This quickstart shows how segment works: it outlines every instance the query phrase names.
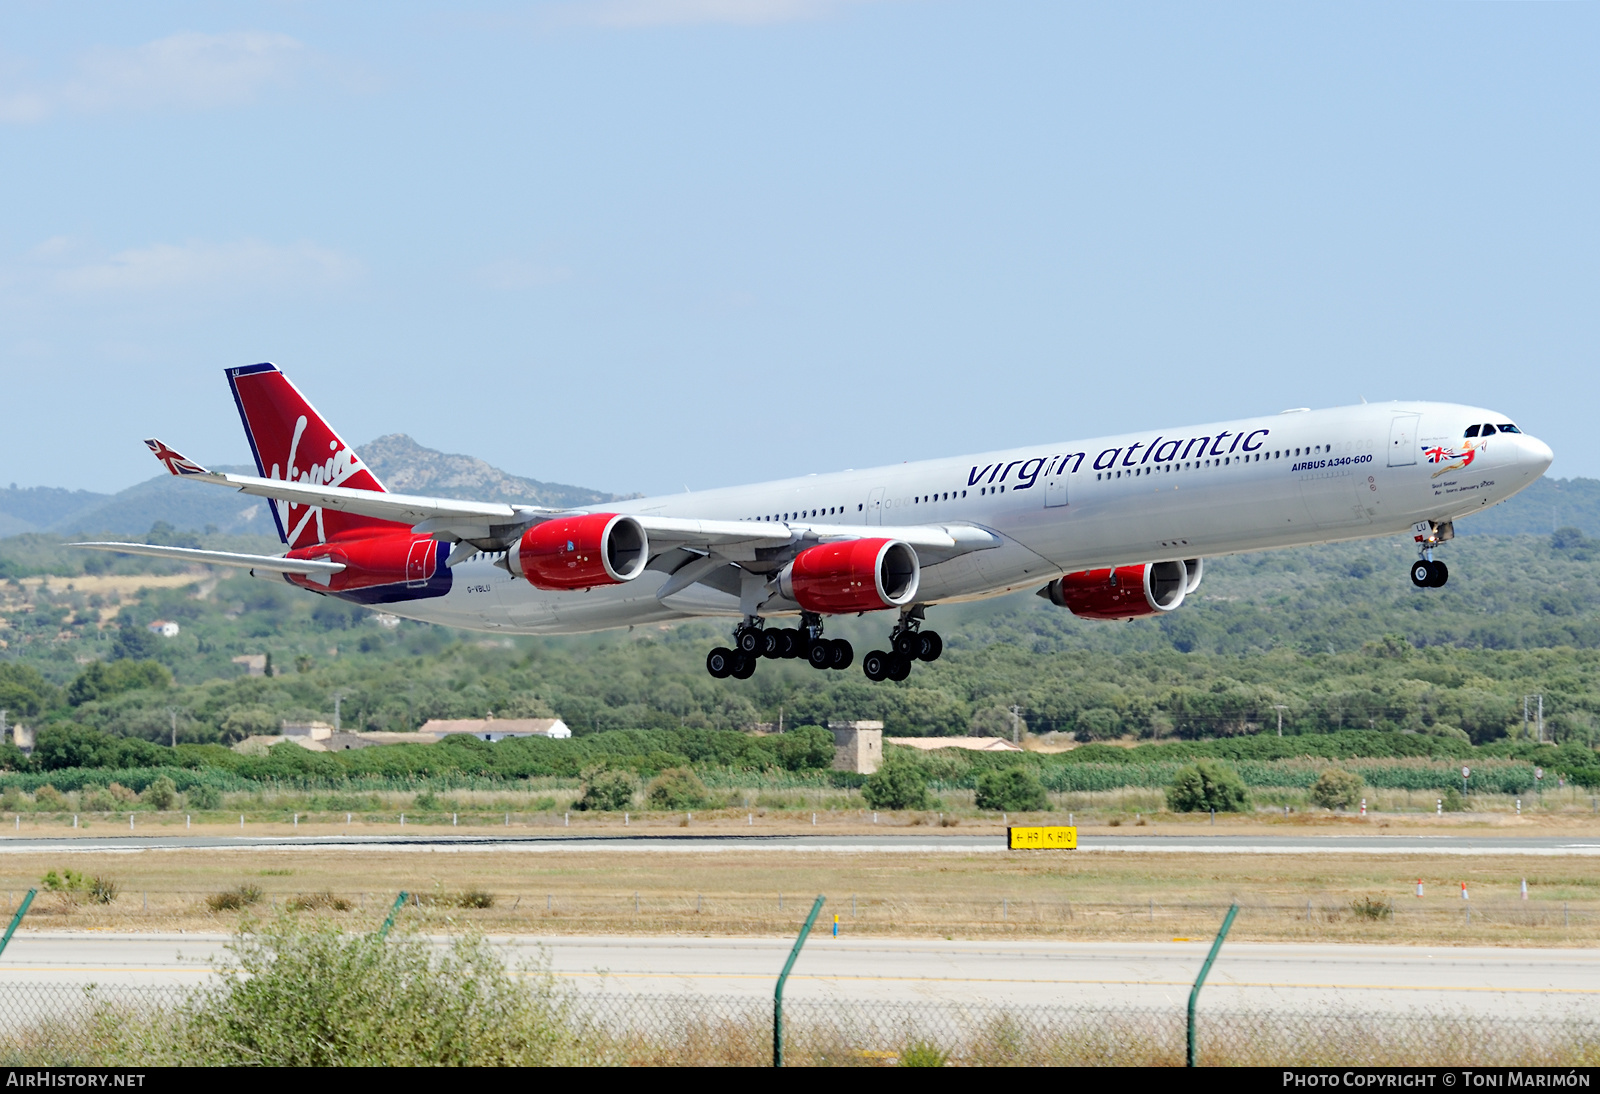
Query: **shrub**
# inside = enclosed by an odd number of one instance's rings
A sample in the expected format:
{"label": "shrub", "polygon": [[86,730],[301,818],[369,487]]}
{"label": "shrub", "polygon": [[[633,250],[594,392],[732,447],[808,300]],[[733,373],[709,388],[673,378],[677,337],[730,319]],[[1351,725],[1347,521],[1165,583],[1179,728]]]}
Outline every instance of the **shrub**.
{"label": "shrub", "polygon": [[49,784],[44,784],[34,792],[36,805],[45,809],[57,811],[64,809],[67,803],[66,796]]}
{"label": "shrub", "polygon": [[900,1054],[899,1067],[945,1067],[949,1056],[933,1044],[924,1040],[918,1040],[908,1045]]}
{"label": "shrub", "polygon": [[296,895],[286,903],[289,911],[314,911],[318,910],[347,911],[353,907],[350,901],[326,891],[317,893]]}
{"label": "shrub", "polygon": [[493,907],[496,899],[493,894],[481,889],[470,889],[455,895],[454,902],[457,907],[466,908],[487,909]]}
{"label": "shrub", "polygon": [[222,796],[221,791],[210,785],[201,783],[194,786],[186,793],[187,804],[193,809],[203,811],[210,811],[219,809],[222,804]]}
{"label": "shrub", "polygon": [[440,949],[424,938],[346,934],[330,920],[304,924],[282,919],[240,935],[229,947],[233,966],[178,1013],[161,1063],[306,1067],[383,1066],[534,1066],[569,1062],[562,1000],[549,976],[518,977],[481,936],[471,935]]}
{"label": "shrub", "polygon": [[1351,910],[1356,917],[1372,920],[1392,919],[1393,914],[1392,902],[1385,898],[1368,896],[1351,902]]}
{"label": "shrub", "polygon": [[133,804],[139,799],[136,792],[114,781],[107,789],[107,793],[114,802],[121,804]]}
{"label": "shrub", "polygon": [[46,891],[61,895],[70,905],[85,897],[93,903],[110,904],[117,898],[120,888],[117,882],[107,877],[98,875],[92,876],[65,867],[62,871],[49,870],[40,881]]}
{"label": "shrub", "polygon": [[1019,766],[1003,771],[988,771],[978,777],[976,787],[976,806],[981,809],[1025,812],[1045,809],[1048,805],[1048,799],[1044,788],[1036,774],[1026,767]]}
{"label": "shrub", "polygon": [[1188,812],[1205,811],[1232,812],[1242,810],[1247,804],[1247,795],[1243,781],[1233,769],[1211,760],[1202,759],[1179,770],[1166,791],[1167,804],[1174,812]]}
{"label": "shrub", "polygon": [[238,911],[259,903],[264,897],[263,891],[258,886],[243,884],[234,889],[210,895],[206,899],[207,906],[214,912],[231,911]]}
{"label": "shrub", "polygon": [[81,795],[81,808],[87,812],[108,812],[116,808],[117,802],[107,792],[104,788],[90,784],[83,787]]}
{"label": "shrub", "polygon": [[634,775],[622,770],[600,767],[587,769],[583,774],[583,786],[581,795],[573,804],[573,808],[578,810],[615,811],[624,809],[631,804],[637,785]]}
{"label": "shrub", "polygon": [[709,793],[700,778],[690,769],[680,767],[666,770],[651,781],[646,790],[645,799],[649,808],[670,811],[683,811],[703,807],[709,802]]}
{"label": "shrub", "polygon": [[160,776],[147,787],[142,796],[143,800],[159,811],[168,811],[176,805],[178,796],[176,787],[172,779],[166,776]]}
{"label": "shrub", "polygon": [[920,809],[927,807],[927,779],[922,770],[913,763],[903,760],[893,760],[887,762],[868,778],[862,789],[863,797],[871,808],[891,810]]}
{"label": "shrub", "polygon": [[1329,809],[1346,809],[1355,807],[1359,802],[1365,781],[1358,775],[1335,768],[1330,768],[1322,773],[1311,788],[1310,797],[1316,805]]}
{"label": "shrub", "polygon": [[1460,792],[1453,787],[1449,787],[1444,790],[1441,796],[1444,810],[1448,812],[1459,812],[1465,810],[1465,802]]}

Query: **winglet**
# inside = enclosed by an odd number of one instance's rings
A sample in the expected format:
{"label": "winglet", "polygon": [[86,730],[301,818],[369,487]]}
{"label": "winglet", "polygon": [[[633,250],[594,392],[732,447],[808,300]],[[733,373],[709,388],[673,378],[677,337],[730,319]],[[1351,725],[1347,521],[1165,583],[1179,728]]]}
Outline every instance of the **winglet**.
{"label": "winglet", "polygon": [[171,474],[179,476],[209,474],[207,469],[183,456],[157,439],[146,439],[145,443],[157,459],[163,463]]}

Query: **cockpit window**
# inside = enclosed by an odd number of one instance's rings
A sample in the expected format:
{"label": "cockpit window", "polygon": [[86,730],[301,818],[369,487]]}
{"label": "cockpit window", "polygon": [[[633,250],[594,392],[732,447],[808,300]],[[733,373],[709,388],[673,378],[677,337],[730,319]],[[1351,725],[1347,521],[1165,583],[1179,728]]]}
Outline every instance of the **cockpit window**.
{"label": "cockpit window", "polygon": [[1485,437],[1495,434],[1496,430],[1494,425],[1485,423],[1482,428],[1481,435]]}
{"label": "cockpit window", "polygon": [[1520,431],[1514,424],[1508,423],[1503,423],[1498,426],[1499,433],[1519,433]]}
{"label": "cockpit window", "polygon": [[1474,438],[1479,435],[1480,425],[1475,424],[1467,427],[1464,433],[1464,438]]}

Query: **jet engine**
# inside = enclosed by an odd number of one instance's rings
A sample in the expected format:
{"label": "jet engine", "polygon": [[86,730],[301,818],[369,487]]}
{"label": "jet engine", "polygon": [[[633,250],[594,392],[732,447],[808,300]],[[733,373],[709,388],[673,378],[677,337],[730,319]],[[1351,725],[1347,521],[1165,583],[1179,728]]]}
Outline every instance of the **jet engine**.
{"label": "jet engine", "polygon": [[1127,619],[1172,611],[1179,607],[1187,594],[1197,588],[1203,575],[1203,560],[1182,560],[1075,572],[1053,580],[1038,593],[1079,617],[1110,620]]}
{"label": "jet engine", "polygon": [[838,614],[869,611],[902,606],[914,600],[920,583],[920,564],[916,552],[906,542],[888,539],[861,539],[817,545],[802,552],[778,575],[782,595],[800,604],[805,610],[825,614]]}
{"label": "jet engine", "polygon": [[639,522],[632,517],[602,513],[552,519],[529,528],[511,549],[506,561],[512,574],[521,573],[534,587],[547,590],[575,590],[630,581],[642,574],[649,559],[648,536]]}

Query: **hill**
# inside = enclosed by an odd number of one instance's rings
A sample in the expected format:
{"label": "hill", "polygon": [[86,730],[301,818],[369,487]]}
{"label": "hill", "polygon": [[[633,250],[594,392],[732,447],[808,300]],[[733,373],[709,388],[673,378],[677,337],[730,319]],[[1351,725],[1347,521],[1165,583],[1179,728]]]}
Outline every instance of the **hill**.
{"label": "hill", "polygon": [[[164,473],[112,495],[47,487],[19,488],[14,484],[0,492],[0,537],[34,533],[142,535],[160,521],[180,531],[213,531],[231,535],[270,535],[277,538],[266,502],[223,489],[182,482]],[[358,447],[358,451],[391,490],[457,498],[561,506],[585,505],[614,500],[614,495],[580,487],[543,482],[510,474],[473,457],[429,450],[404,434],[390,434]],[[217,470],[255,475],[254,467],[228,465]]]}

